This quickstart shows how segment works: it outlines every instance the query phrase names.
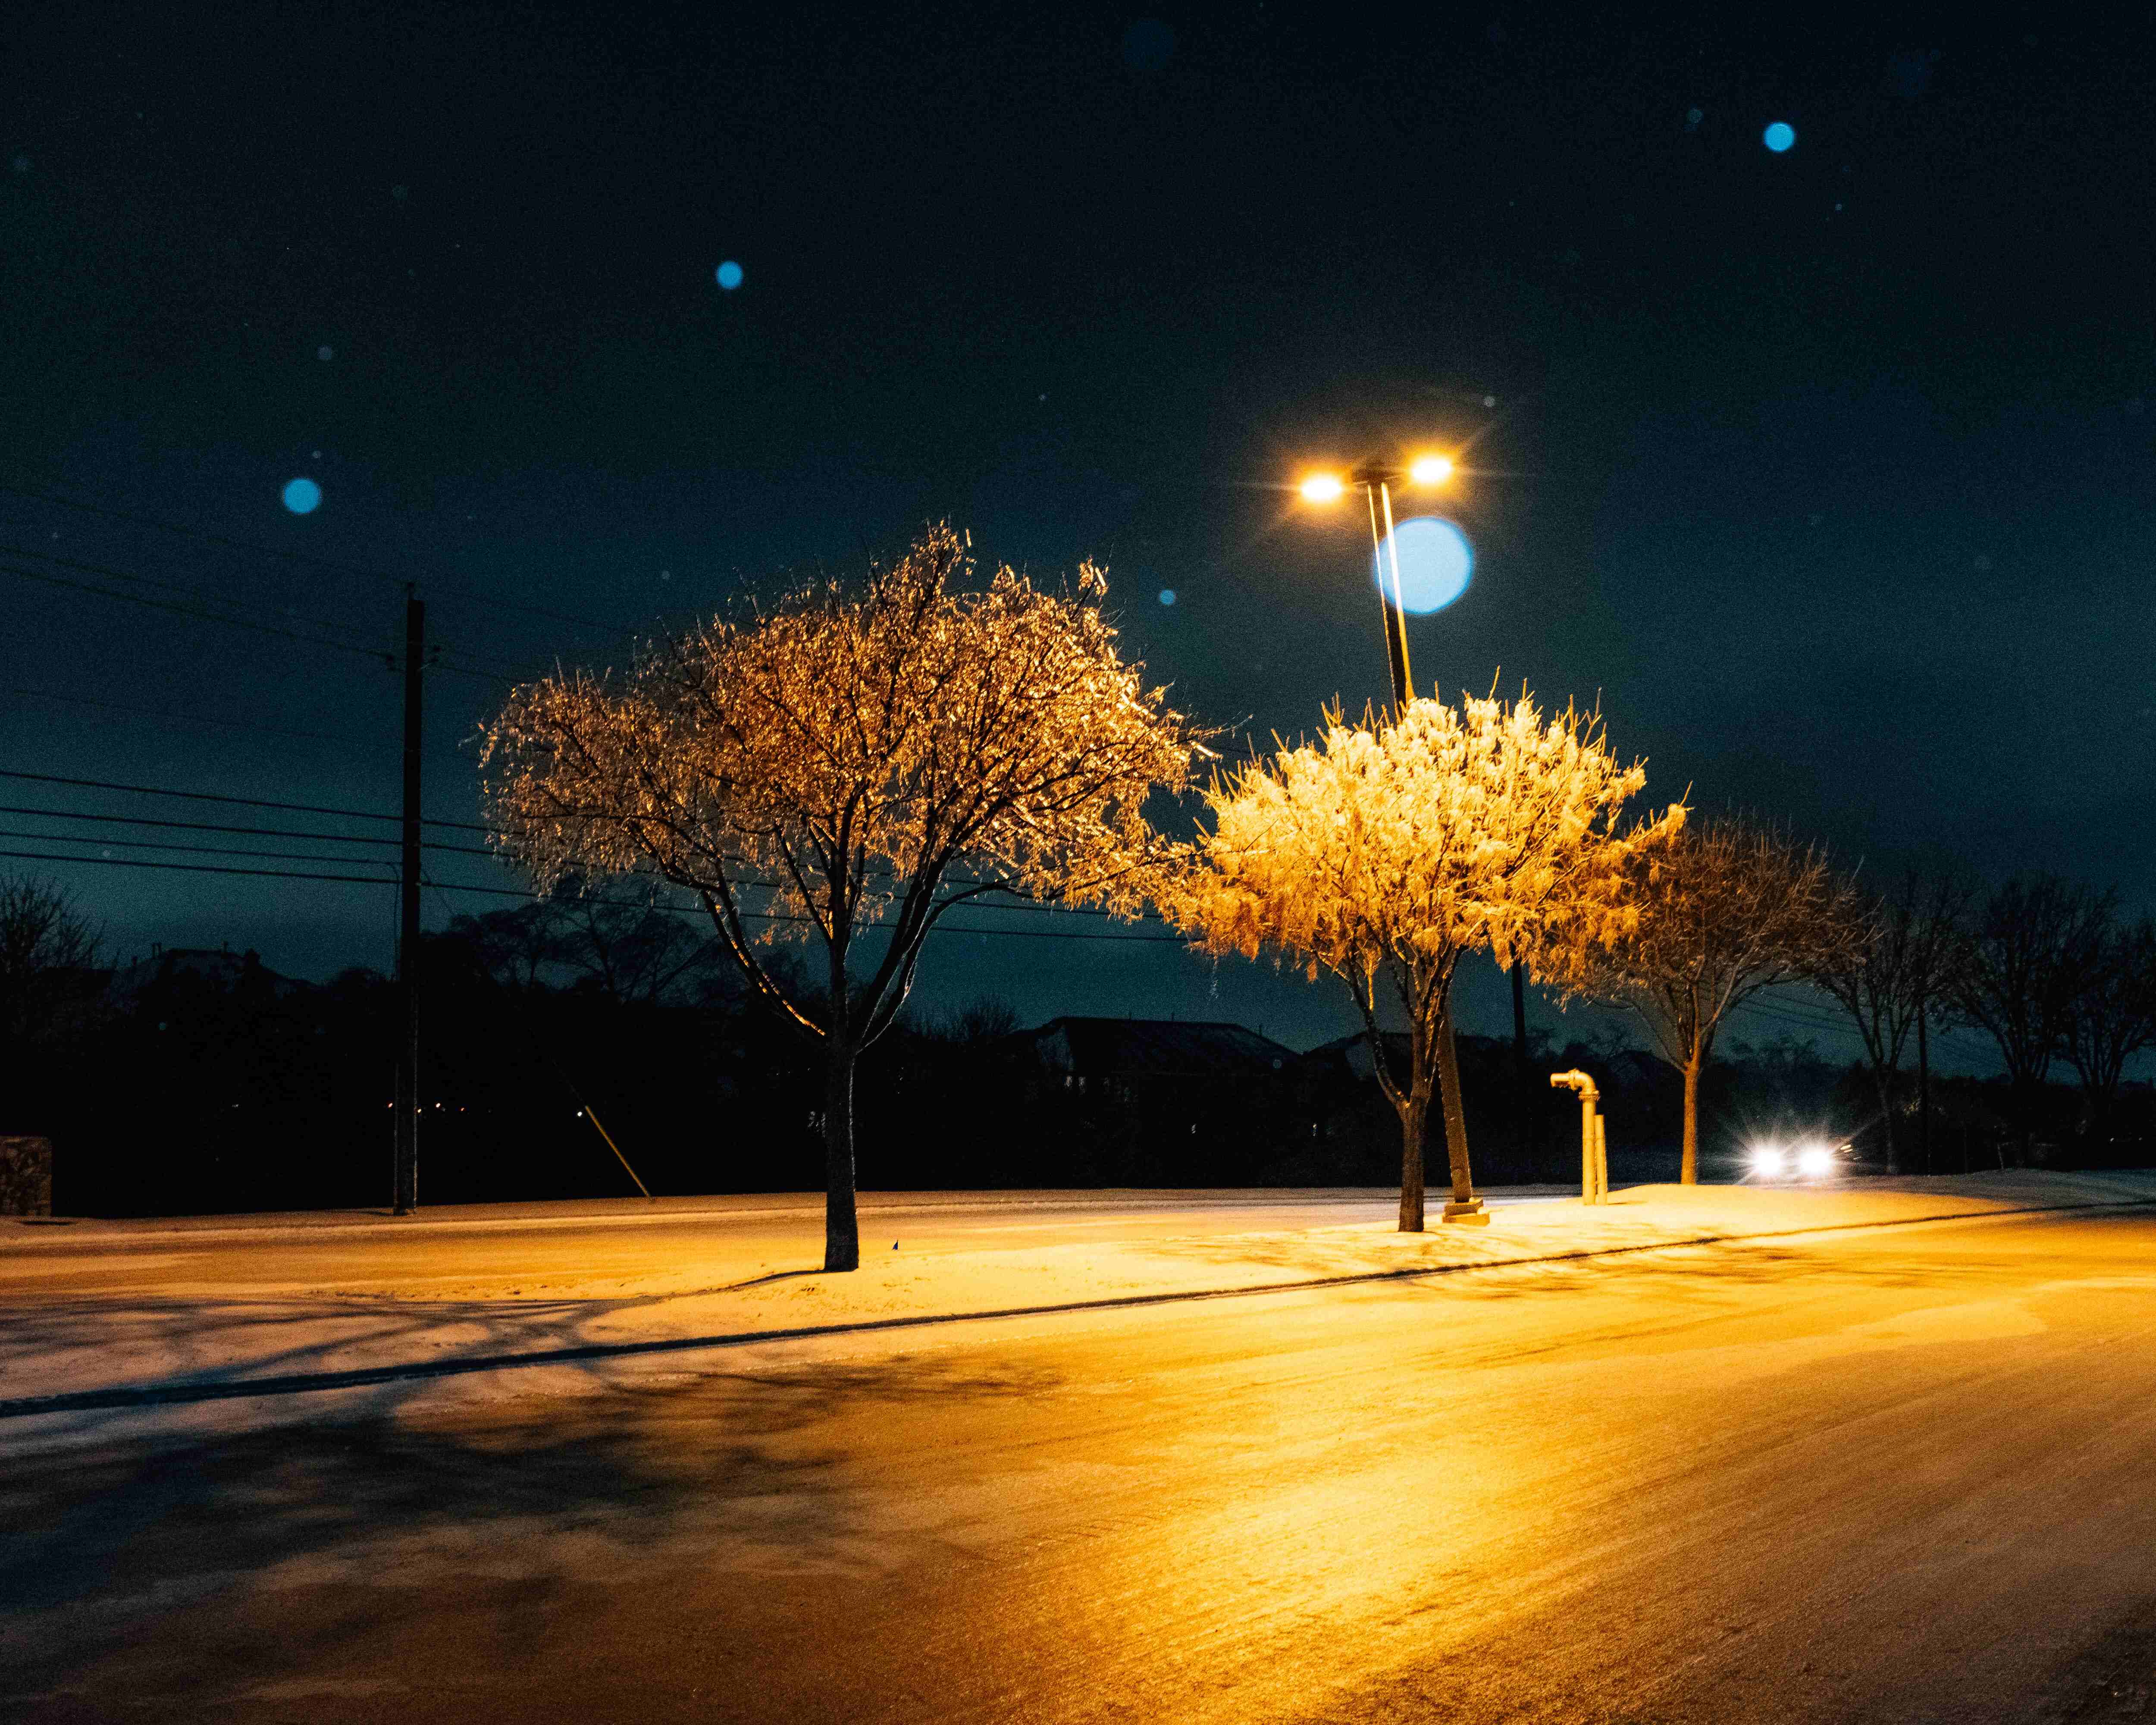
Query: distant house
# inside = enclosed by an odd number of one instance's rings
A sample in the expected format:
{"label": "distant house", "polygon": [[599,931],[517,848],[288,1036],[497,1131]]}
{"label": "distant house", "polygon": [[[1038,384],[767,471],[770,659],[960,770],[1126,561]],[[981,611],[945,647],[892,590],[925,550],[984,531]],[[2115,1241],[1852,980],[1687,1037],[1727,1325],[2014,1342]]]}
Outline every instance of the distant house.
{"label": "distant house", "polygon": [[1093,1183],[1148,1186],[1254,1183],[1307,1125],[1298,1106],[1295,1050],[1243,1026],[1229,1023],[1065,1016],[1010,1039],[1030,1058],[1029,1112],[1058,1138],[1056,1156]]}
{"label": "distant house", "polygon": [[272,972],[261,963],[259,953],[251,949],[235,954],[228,948],[204,949],[153,946],[148,956],[139,957],[112,972],[106,990],[109,1004],[128,1010],[140,1005],[146,996],[192,986],[221,995],[245,992],[281,1001],[312,988],[315,985]]}
{"label": "distant house", "polygon": [[[1567,1165],[1563,1123],[1569,1117],[1548,1089],[1546,1065],[1532,1069],[1526,1096],[1522,1097],[1512,1040],[1461,1032],[1455,1038],[1472,1168],[1478,1183],[1505,1183],[1564,1178]],[[1359,1031],[1318,1046],[1302,1056],[1303,1094],[1312,1127],[1312,1179],[1352,1183],[1399,1178],[1402,1141],[1398,1114],[1377,1081],[1376,1065],[1368,1037]],[[1424,1177],[1434,1183],[1443,1180],[1448,1161],[1440,1096],[1434,1092],[1424,1124]],[[1404,1082],[1409,1067],[1409,1039],[1405,1032],[1387,1032],[1383,1037],[1389,1070]],[[1523,1155],[1519,1142],[1517,1107],[1522,1100],[1534,1111],[1536,1145]]]}

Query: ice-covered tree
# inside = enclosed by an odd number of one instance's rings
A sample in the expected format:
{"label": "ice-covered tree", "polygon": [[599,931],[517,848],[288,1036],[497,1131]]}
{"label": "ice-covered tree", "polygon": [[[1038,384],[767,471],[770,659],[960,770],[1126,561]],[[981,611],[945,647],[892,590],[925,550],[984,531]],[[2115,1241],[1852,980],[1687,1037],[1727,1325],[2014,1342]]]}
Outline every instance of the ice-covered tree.
{"label": "ice-covered tree", "polygon": [[[1454,974],[1465,953],[1488,948],[1502,964],[1564,942],[1589,945],[1612,937],[1625,915],[1614,896],[1622,856],[1643,839],[1619,834],[1620,808],[1645,782],[1640,765],[1622,766],[1609,752],[1599,717],[1570,710],[1546,716],[1526,695],[1517,701],[1413,700],[1401,714],[1348,722],[1336,707],[1315,741],[1278,749],[1217,777],[1206,794],[1211,826],[1199,834],[1197,865],[1163,906],[1209,951],[1275,957],[1345,983],[1369,1037],[1378,1080],[1401,1122],[1404,1154],[1399,1229],[1419,1232],[1424,1222],[1423,1143],[1434,1091],[1441,1101],[1452,1193],[1448,1217],[1476,1214],[1449,1007]],[[1386,1055],[1380,1025],[1395,1009],[1406,1024],[1409,1057],[1404,1072],[1394,1072]],[[1683,812],[1673,809],[1646,830],[1660,834],[1681,824]]]}
{"label": "ice-covered tree", "polygon": [[1691,824],[1636,847],[1626,860],[1628,916],[1612,941],[1575,943],[1554,953],[1553,968],[1572,993],[1631,1009],[1648,1029],[1655,1052],[1684,1076],[1681,1182],[1697,1183],[1699,1082],[1718,1031],[1730,1012],[1763,988],[1809,978],[1845,962],[1860,937],[1854,895],[1832,872],[1823,851],[1732,816]]}
{"label": "ice-covered tree", "polygon": [[[900,1014],[930,931],[952,906],[996,891],[1135,912],[1167,849],[1143,817],[1148,795],[1185,789],[1207,736],[1145,685],[1100,607],[1106,580],[1087,564],[1072,592],[1044,590],[1007,567],[968,591],[969,552],[957,534],[937,526],[855,589],[829,582],[648,646],[620,673],[565,673],[519,686],[485,732],[482,763],[490,811],[506,849],[537,881],[644,875],[692,895],[755,994],[824,1054],[827,1270],[858,1266],[852,1086],[856,1059]],[[758,949],[790,935],[822,946],[814,999],[791,989]]]}

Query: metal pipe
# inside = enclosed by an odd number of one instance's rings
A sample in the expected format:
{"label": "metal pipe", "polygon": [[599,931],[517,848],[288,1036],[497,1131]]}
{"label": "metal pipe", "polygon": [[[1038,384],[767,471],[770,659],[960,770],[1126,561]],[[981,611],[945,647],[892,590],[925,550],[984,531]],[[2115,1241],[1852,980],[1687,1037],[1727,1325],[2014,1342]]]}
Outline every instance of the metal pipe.
{"label": "metal pipe", "polygon": [[1596,1122],[1599,1091],[1590,1075],[1575,1069],[1551,1075],[1552,1087],[1573,1089],[1578,1096],[1582,1111],[1582,1183],[1584,1204],[1596,1202]]}

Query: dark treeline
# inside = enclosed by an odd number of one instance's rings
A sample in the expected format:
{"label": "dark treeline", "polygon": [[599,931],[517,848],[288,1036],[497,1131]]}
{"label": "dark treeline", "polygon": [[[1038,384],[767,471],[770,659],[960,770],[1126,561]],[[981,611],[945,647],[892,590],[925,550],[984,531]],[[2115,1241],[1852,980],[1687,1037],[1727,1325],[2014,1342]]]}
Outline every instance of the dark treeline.
{"label": "dark treeline", "polygon": [[[655,1194],[814,1189],[821,1179],[820,1063],[816,1051],[753,1001],[694,924],[665,912],[563,900],[457,921],[424,942],[423,1203],[634,1195],[637,1189],[593,1117]],[[8,973],[3,1127],[54,1141],[54,1205],[64,1214],[157,1214],[381,1204],[388,1191],[396,991],[379,973],[355,969],[320,987],[279,978],[248,953],[169,951],[108,971],[77,938],[60,963]],[[1058,1069],[1005,1007],[988,1001],[951,1017],[912,1014],[868,1052],[858,1086],[862,1181],[870,1189],[1387,1184],[1398,1178],[1398,1127],[1356,1040],[1209,1074],[1121,1075]],[[2051,1166],[2140,1165],[2151,1160],[2156,1111],[2148,1086],[2118,1081],[2097,1093],[2024,1070],[1990,1080],[1933,1079],[1928,1132],[1919,1117],[1916,1074],[1827,1060],[1808,1041],[1731,1042],[1707,1069],[1702,1095],[1709,1168],[1732,1175],[1748,1142],[1806,1135],[1850,1142],[1860,1163],[1941,1174],[2027,1163]],[[1578,1179],[1577,1107],[1546,1075],[1578,1065],[1601,1086],[1619,1180],[1673,1178],[1682,1106],[1681,1075],[1614,1036],[1565,1045],[1537,1031],[1524,1085],[1509,1039],[1461,1038],[1461,1087],[1481,1180],[1491,1184]]]}

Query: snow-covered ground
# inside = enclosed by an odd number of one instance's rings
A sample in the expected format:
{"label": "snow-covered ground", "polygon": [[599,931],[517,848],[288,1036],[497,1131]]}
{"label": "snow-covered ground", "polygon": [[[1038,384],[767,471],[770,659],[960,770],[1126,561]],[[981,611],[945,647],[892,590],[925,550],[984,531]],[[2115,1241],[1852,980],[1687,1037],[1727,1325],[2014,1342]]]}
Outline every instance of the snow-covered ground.
{"label": "snow-covered ground", "polygon": [[1646,1187],[1618,1191],[1604,1208],[1542,1191],[1497,1194],[1488,1225],[1399,1234],[1393,1194],[1368,1192],[870,1195],[862,1200],[863,1267],[850,1275],[821,1274],[821,1201],[800,1195],[670,1203],[480,1207],[403,1221],[361,1214],[8,1228],[0,1233],[0,1447],[208,1424],[222,1429],[429,1399],[558,1394],[660,1373],[722,1369],[742,1351],[808,1335],[849,1336],[884,1350],[937,1322],[1360,1279],[1409,1276],[1638,1249],[2050,1207],[2156,1202],[2156,1175],[2016,1173],[1817,1188]]}

